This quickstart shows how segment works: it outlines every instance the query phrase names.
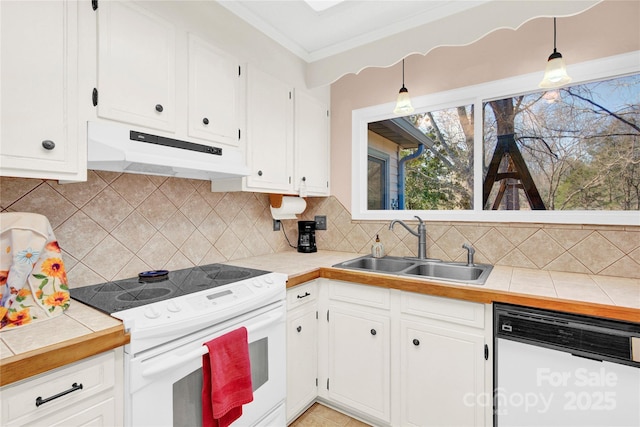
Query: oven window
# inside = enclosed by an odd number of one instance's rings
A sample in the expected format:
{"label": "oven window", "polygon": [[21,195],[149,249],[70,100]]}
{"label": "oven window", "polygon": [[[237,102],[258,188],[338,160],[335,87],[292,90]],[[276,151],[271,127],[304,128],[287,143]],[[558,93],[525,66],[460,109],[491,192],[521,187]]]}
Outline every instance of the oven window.
{"label": "oven window", "polygon": [[202,395],[203,379],[202,370],[198,369],[173,384],[173,426],[185,426],[202,427]]}
{"label": "oven window", "polygon": [[259,340],[249,343],[249,352],[251,364],[252,382],[252,387],[254,392],[269,380],[269,370],[268,336]]}
{"label": "oven window", "polygon": [[[202,395],[203,379],[202,370],[198,369],[173,384],[173,426],[185,426],[202,427]],[[252,391],[256,391],[269,380],[269,371],[268,336],[259,340],[249,343],[249,353],[251,366],[252,382]]]}

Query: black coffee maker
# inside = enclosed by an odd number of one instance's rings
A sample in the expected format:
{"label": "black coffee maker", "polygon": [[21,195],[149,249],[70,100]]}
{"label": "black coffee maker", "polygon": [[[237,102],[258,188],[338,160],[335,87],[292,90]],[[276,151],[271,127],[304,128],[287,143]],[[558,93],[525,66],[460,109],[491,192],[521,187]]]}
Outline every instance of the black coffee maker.
{"label": "black coffee maker", "polygon": [[310,253],[317,252],[316,242],[315,237],[315,221],[298,221],[298,238],[297,251],[304,253]]}

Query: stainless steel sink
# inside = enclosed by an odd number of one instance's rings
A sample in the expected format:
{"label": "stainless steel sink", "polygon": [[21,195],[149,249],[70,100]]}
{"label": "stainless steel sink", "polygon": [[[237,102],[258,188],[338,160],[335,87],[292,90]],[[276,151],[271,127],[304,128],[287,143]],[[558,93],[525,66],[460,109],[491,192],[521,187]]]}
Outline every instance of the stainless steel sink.
{"label": "stainless steel sink", "polygon": [[371,271],[392,272],[398,272],[406,269],[412,266],[416,263],[402,259],[397,259],[387,257],[383,258],[363,257],[344,262],[335,266],[340,266],[341,268],[360,269]]}
{"label": "stainless steel sink", "polygon": [[365,256],[334,265],[333,267],[357,270],[401,275],[407,277],[412,277],[431,278],[439,280],[478,285],[483,285],[486,281],[493,267],[487,264],[478,264],[468,265],[464,263],[446,262],[438,260],[393,257],[375,258],[369,256]]}
{"label": "stainless steel sink", "polygon": [[[491,272],[491,265],[488,270],[485,265],[477,265],[469,266],[465,264],[447,263],[423,263],[402,272],[407,275],[413,275],[417,276],[438,278],[448,280],[466,282],[476,282],[482,278],[482,284],[486,281],[486,277]],[[484,273],[485,277],[482,277]]]}

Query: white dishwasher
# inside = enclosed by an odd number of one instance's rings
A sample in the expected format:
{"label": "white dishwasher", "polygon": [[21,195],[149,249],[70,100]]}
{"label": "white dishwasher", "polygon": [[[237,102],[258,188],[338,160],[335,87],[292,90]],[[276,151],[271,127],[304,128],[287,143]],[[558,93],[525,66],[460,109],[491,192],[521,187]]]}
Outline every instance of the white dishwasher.
{"label": "white dishwasher", "polygon": [[494,304],[494,425],[499,427],[512,426],[547,426],[551,427],[584,426],[640,426],[640,324],[504,304]]}

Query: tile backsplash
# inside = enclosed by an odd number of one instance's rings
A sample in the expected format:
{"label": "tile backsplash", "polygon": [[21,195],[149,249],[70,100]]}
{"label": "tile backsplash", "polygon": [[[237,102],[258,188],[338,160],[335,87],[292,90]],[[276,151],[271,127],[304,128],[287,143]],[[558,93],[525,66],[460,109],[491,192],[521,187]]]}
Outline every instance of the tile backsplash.
{"label": "tile backsplash", "polygon": [[[0,178],[0,207],[2,211],[37,212],[48,217],[62,249],[71,288],[134,276],[139,272],[152,269],[175,269],[291,250],[297,244],[297,224],[295,220],[283,221],[285,233],[273,231],[268,194],[242,192],[212,193],[208,181],[94,171],[89,171],[87,182],[68,184],[36,179]],[[493,223],[427,222],[428,256],[448,260],[466,260],[466,252],[461,247],[466,241],[476,248],[476,262],[559,271],[640,278],[640,227],[525,224],[521,223]],[[319,249],[368,254],[377,233],[389,255],[416,256],[418,239],[401,227],[388,230],[389,221],[352,221],[349,211],[334,197],[307,199],[307,209],[299,219],[313,219],[315,215],[327,215],[328,230],[315,232]]]}

